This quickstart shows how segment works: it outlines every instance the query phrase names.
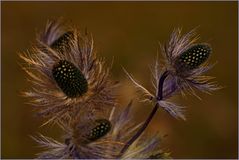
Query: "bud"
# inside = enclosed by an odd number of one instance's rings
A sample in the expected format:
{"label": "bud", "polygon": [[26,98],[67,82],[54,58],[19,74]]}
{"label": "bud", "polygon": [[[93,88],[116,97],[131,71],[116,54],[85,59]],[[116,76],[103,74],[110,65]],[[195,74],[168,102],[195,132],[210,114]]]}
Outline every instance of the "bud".
{"label": "bud", "polygon": [[87,81],[81,71],[72,63],[68,61],[64,60],[61,60],[58,62],[53,66],[52,73],[53,76],[58,85],[61,89],[68,97],[73,98],[80,96],[87,92],[88,88],[88,84]]}

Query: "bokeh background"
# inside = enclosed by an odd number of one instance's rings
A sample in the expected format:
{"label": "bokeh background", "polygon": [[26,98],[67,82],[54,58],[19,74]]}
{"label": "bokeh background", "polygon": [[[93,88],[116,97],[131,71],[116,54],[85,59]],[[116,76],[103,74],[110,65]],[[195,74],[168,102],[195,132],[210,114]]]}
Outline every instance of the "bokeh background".
{"label": "bokeh background", "polygon": [[[211,95],[199,94],[203,100],[190,96],[186,98],[179,96],[172,100],[188,107],[186,113],[187,118],[186,122],[176,120],[160,109],[146,133],[159,131],[163,135],[169,135],[163,138],[162,147],[170,152],[174,158],[237,158],[238,152],[237,144],[238,140],[238,131],[237,84],[238,78],[237,73],[238,29],[237,2],[1,2],[1,36],[2,40],[1,61],[2,82],[1,113],[1,158],[33,158],[41,150],[29,136],[39,133],[60,139],[60,130],[55,126],[40,127],[42,120],[35,117],[32,109],[20,95],[21,91],[30,88],[29,84],[26,80],[26,76],[19,66],[22,62],[17,54],[27,50],[35,39],[36,32],[44,28],[47,19],[61,17],[71,21],[83,30],[86,28],[93,33],[98,54],[107,58],[109,65],[114,57],[114,64],[112,70],[112,78],[122,82],[119,92],[122,106],[126,104],[135,94],[135,90],[121,69],[121,64],[141,82],[150,88],[150,78],[149,66],[155,59],[159,41],[166,42],[170,34],[175,27],[182,27],[184,33],[199,25],[198,32],[201,36],[200,41],[210,43],[213,48],[213,54],[210,61],[219,63],[209,72],[225,88]],[[137,122],[144,120],[153,106],[146,104],[135,103],[133,115]]]}

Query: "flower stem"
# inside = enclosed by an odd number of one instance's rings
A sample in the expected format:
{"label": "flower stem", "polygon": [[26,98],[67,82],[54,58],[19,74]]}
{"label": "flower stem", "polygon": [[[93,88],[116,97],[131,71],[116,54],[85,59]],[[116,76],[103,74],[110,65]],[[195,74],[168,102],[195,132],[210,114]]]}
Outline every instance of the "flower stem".
{"label": "flower stem", "polygon": [[[130,146],[131,145],[137,140],[147,127],[151,121],[159,107],[159,105],[160,104],[156,103],[153,109],[148,117],[142,126],[136,133],[125,145],[121,151],[119,157],[125,153],[125,152]],[[160,76],[159,85],[158,94],[157,101],[158,101],[162,100],[163,96],[163,85],[165,80],[169,73],[167,70],[162,74],[161,78]]]}

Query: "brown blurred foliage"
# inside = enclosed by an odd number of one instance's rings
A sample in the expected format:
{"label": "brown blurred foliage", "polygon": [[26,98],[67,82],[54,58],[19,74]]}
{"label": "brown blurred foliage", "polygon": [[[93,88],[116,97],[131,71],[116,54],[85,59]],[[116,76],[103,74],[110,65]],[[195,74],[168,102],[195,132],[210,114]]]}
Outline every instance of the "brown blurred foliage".
{"label": "brown blurred foliage", "polygon": [[[237,158],[238,129],[237,87],[237,72],[238,30],[237,2],[2,2],[1,15],[1,28],[2,48],[1,52],[2,86],[1,143],[1,158],[33,158],[40,150],[29,135],[35,135],[40,132],[47,136],[51,136],[60,139],[60,130],[56,127],[52,126],[40,127],[42,120],[34,116],[33,108],[25,103],[28,101],[20,96],[21,91],[31,88],[26,80],[26,76],[20,67],[22,63],[17,54],[27,50],[35,39],[36,32],[43,28],[49,18],[63,17],[77,25],[82,31],[86,28],[93,33],[98,54],[107,58],[109,65],[114,56],[114,65],[112,69],[113,79],[121,80],[120,93],[120,100],[124,106],[135,93],[131,84],[122,71],[121,64],[137,79],[150,88],[150,78],[149,66],[155,59],[158,47],[158,42],[166,42],[170,34],[175,27],[182,27],[184,33],[200,25],[198,32],[201,36],[201,41],[210,43],[214,49],[210,62],[219,62],[208,74],[215,76],[218,82],[225,88],[210,95],[200,94],[202,101],[192,96],[172,98],[174,101],[187,106],[186,114],[187,118],[186,122],[175,120],[168,114],[160,110],[147,130],[148,133],[159,131],[162,135],[169,135],[163,139],[162,147],[169,150],[174,158]],[[135,118],[138,122],[143,121],[152,108],[150,104],[135,103],[134,110]]]}

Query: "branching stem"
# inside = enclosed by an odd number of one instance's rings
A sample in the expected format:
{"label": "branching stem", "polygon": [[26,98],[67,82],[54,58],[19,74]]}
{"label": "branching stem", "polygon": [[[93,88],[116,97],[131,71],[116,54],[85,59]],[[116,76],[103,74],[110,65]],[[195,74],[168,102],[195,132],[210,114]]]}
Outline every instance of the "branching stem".
{"label": "branching stem", "polygon": [[[157,111],[159,107],[159,105],[160,104],[156,103],[153,109],[148,117],[142,126],[136,133],[125,145],[121,151],[119,157],[125,153],[126,151],[130,146],[131,145],[137,140],[147,127],[151,121]],[[159,86],[158,92],[157,96],[158,94],[157,101],[158,101],[162,100],[163,96],[163,86],[164,82],[167,77],[169,73],[167,70],[161,75],[160,79],[158,83],[159,83],[158,87]]]}

